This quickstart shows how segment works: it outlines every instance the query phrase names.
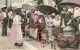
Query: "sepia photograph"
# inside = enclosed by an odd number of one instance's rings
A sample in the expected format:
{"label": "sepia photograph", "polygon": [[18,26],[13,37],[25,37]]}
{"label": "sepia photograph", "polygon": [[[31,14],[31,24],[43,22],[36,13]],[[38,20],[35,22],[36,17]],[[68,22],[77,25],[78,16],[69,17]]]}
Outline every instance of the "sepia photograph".
{"label": "sepia photograph", "polygon": [[80,0],[0,0],[0,50],[80,50]]}

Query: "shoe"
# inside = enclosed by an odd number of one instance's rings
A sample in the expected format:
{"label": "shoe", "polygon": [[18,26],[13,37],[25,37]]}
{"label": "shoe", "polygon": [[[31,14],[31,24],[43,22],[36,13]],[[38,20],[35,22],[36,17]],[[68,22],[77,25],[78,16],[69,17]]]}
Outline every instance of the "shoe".
{"label": "shoe", "polygon": [[13,44],[16,46],[18,46],[18,43]]}
{"label": "shoe", "polygon": [[1,35],[4,36],[4,34]]}
{"label": "shoe", "polygon": [[5,36],[7,36],[6,34]]}

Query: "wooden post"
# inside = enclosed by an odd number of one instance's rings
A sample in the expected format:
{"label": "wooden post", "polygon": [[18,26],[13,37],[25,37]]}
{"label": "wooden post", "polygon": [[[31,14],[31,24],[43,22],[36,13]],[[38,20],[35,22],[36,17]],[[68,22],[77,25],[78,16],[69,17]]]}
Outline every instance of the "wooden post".
{"label": "wooden post", "polygon": [[5,4],[7,8],[8,5],[8,0],[5,0]]}

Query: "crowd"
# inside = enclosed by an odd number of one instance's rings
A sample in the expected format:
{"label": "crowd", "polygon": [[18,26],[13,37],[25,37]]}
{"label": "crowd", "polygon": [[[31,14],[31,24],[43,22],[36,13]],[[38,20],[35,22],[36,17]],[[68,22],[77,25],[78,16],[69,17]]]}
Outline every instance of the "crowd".
{"label": "crowd", "polygon": [[[63,30],[66,26],[70,26],[74,27],[77,32],[76,36],[77,35],[79,35],[80,31],[79,32],[80,28],[80,16],[76,16],[78,17],[74,18],[73,15],[74,14],[69,11],[66,13],[65,14],[62,10],[62,12],[57,14],[53,13],[49,15],[45,15],[38,10],[36,10],[32,12],[33,11],[30,11],[26,10],[28,11],[23,11],[23,10],[19,8],[20,9],[14,9],[16,10],[11,9],[1,8],[0,11],[0,30],[1,28],[2,32],[0,32],[2,36],[9,36],[10,42],[14,43],[15,45],[22,46],[23,40],[23,38],[27,36],[32,37],[39,40],[40,41],[45,40],[42,35],[43,33],[47,34],[47,37],[50,38],[51,36],[58,37],[59,34],[63,34]],[[10,30],[11,31],[7,32],[8,28]]]}

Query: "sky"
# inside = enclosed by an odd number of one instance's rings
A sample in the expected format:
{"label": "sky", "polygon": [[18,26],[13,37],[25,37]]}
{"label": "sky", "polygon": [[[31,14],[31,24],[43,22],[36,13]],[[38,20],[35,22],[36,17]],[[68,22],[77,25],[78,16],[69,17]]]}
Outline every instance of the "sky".
{"label": "sky", "polygon": [[[11,1],[11,4],[15,2],[20,2],[21,0],[8,0],[8,7],[10,5],[10,1]],[[0,0],[0,4],[5,4],[5,1],[7,0]]]}

